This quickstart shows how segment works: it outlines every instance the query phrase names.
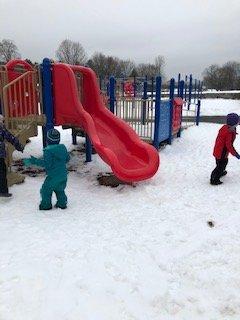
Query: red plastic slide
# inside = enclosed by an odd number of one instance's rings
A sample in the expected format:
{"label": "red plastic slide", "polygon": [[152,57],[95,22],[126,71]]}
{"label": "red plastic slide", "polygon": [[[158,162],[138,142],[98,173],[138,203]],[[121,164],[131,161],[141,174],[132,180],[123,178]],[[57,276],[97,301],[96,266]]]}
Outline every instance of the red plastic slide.
{"label": "red plastic slide", "polygon": [[[121,181],[132,182],[144,180],[153,176],[159,168],[159,156],[157,150],[153,147],[142,141],[131,127],[126,123],[112,114],[104,105],[101,98],[100,91],[95,73],[89,68],[78,66],[72,66],[60,63],[53,64],[53,87],[54,99],[55,121],[55,125],[74,125],[82,127],[88,135],[95,149],[99,155],[111,168],[113,172]],[[76,76],[78,73],[81,77],[81,91],[77,83]]]}

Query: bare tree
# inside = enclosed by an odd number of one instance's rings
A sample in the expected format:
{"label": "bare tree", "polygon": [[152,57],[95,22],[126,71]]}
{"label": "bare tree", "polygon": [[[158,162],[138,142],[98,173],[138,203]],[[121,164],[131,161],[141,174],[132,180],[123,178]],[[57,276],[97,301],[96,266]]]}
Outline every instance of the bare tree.
{"label": "bare tree", "polygon": [[143,76],[152,77],[156,76],[156,69],[154,64],[146,63],[140,63],[137,67],[137,72],[138,76],[145,77]]}
{"label": "bare tree", "polygon": [[13,41],[8,39],[3,39],[0,43],[0,59],[4,61],[5,62],[7,62],[12,59],[20,58],[20,54],[17,47]]}
{"label": "bare tree", "polygon": [[126,77],[132,76],[131,75],[132,73],[135,68],[135,63],[133,61],[129,60],[120,60],[121,76]]}
{"label": "bare tree", "polygon": [[155,58],[155,62],[154,64],[148,63],[142,63],[137,66],[137,72],[139,76],[155,77],[155,76],[159,75],[163,76],[163,70],[165,62],[163,56],[160,55]]}
{"label": "bare tree", "polygon": [[80,64],[84,65],[86,62],[86,53],[83,47],[79,42],[75,42],[68,39],[64,39],[60,44],[56,52],[56,56],[59,61],[70,64],[74,65],[78,65]]}
{"label": "bare tree", "polygon": [[98,76],[104,77],[108,77],[112,75],[112,76],[119,77],[122,75],[122,60],[116,57],[112,56],[105,56],[104,54],[100,53],[95,53],[88,61],[88,66],[94,70]]}
{"label": "bare tree", "polygon": [[164,69],[163,71],[165,64],[165,60],[163,56],[159,55],[155,58],[155,69],[156,75],[160,75],[163,76],[164,74]]}
{"label": "bare tree", "polygon": [[239,89],[240,87],[240,62],[230,61],[221,66],[217,65],[212,65],[205,69],[203,73],[204,83],[207,88],[221,90],[228,90]]}

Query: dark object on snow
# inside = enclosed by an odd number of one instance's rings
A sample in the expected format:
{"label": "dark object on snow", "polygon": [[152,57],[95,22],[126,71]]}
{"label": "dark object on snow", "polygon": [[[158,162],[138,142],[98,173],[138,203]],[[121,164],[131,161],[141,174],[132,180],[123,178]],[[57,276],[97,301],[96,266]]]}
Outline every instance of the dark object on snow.
{"label": "dark object on snow", "polygon": [[213,221],[209,221],[207,222],[209,227],[213,228],[215,225]]}
{"label": "dark object on snow", "polygon": [[5,159],[4,158],[0,158],[0,193],[3,194],[7,194],[8,192],[7,175],[7,170],[5,162]]}
{"label": "dark object on snow", "polygon": [[118,187],[120,185],[132,185],[131,183],[127,183],[120,180],[112,173],[100,173],[97,177],[97,179],[100,185],[109,186],[113,188]]}
{"label": "dark object on snow", "polygon": [[0,197],[8,198],[13,196],[12,195],[12,194],[7,192],[8,193],[0,193]]}
{"label": "dark object on snow", "polygon": [[29,139],[28,139],[26,140],[26,144],[28,144],[32,141]]}

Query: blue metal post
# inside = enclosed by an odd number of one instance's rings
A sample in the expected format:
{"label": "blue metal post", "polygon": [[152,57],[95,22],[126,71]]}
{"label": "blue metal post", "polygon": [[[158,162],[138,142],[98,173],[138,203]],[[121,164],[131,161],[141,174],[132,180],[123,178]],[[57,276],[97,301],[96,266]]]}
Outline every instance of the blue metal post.
{"label": "blue metal post", "polygon": [[197,108],[196,123],[197,126],[199,126],[200,120],[200,115],[201,101],[202,100],[198,99]]}
{"label": "blue metal post", "polygon": [[44,58],[41,66],[42,80],[43,105],[43,111],[46,117],[46,123],[44,127],[43,125],[42,131],[43,137],[42,135],[43,146],[45,147],[46,145],[47,131],[53,128],[54,128],[53,110],[53,106],[52,85],[52,81],[51,64],[50,60],[48,58]]}
{"label": "blue metal post", "polygon": [[110,86],[109,90],[110,98],[110,110],[113,114],[115,110],[115,79],[114,77],[110,77]]}
{"label": "blue metal post", "polygon": [[170,89],[169,93],[170,105],[170,114],[169,129],[169,133],[168,144],[170,144],[171,146],[172,140],[172,132],[173,116],[173,101],[174,97],[175,81],[173,77],[170,81]]}
{"label": "blue metal post", "polygon": [[86,162],[91,162],[92,160],[92,147],[91,142],[88,135],[86,134],[85,148],[86,158]]}
{"label": "blue metal post", "polygon": [[186,74],[185,79],[185,88],[184,92],[185,90],[184,95],[184,99],[186,102],[187,98],[187,91],[188,81],[187,83],[188,79],[188,77]]}
{"label": "blue metal post", "polygon": [[146,102],[148,98],[147,89],[147,82],[145,79],[144,84],[143,92],[143,96],[142,101],[143,99],[142,106],[142,124],[145,125],[146,123],[146,107],[147,103]]}
{"label": "blue metal post", "polygon": [[190,75],[189,85],[189,89],[188,102],[188,111],[190,108],[192,97],[192,75]]}
{"label": "blue metal post", "polygon": [[182,79],[180,82],[179,91],[179,97],[183,99],[184,95],[184,89],[185,83]]}
{"label": "blue metal post", "polygon": [[196,102],[197,96],[196,92],[197,94],[197,81],[195,78],[194,91],[194,105]]}
{"label": "blue metal post", "polygon": [[[185,84],[183,80],[181,80],[180,83],[179,93],[179,97],[183,99],[184,95],[184,88]],[[181,110],[181,125],[179,130],[177,134],[177,137],[181,137],[182,127],[181,128],[182,124],[182,116],[183,112],[182,111],[184,110]]]}
{"label": "blue metal post", "polygon": [[161,96],[161,90],[162,80],[160,76],[157,76],[156,79],[156,86],[155,90],[156,94],[155,101],[155,112],[154,131],[154,139],[153,144],[156,149],[160,148],[159,147],[159,132],[160,122]]}
{"label": "blue metal post", "polygon": [[154,77],[152,77],[151,82],[151,97],[153,100],[154,94]]}
{"label": "blue metal post", "polygon": [[179,72],[178,77],[178,81],[177,86],[178,84],[177,91],[177,96],[179,96],[180,90],[180,85],[181,75]]}

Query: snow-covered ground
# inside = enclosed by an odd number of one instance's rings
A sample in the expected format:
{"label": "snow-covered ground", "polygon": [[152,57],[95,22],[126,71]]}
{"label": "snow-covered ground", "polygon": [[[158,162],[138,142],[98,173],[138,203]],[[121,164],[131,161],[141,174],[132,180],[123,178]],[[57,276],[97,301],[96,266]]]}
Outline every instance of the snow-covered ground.
{"label": "snow-covered ground", "polygon": [[[209,175],[214,166],[214,160],[211,154],[214,140],[220,125],[202,124],[184,131],[181,139],[175,139],[172,146],[168,146],[160,152],[161,164],[159,171],[151,180],[137,184],[135,188],[128,186],[123,186],[113,189],[101,186],[95,181],[97,173],[108,169],[96,155],[93,162],[86,165],[82,156],[79,156],[78,172],[70,172],[67,190],[69,198],[69,206],[67,210],[55,209],[49,212],[38,211],[39,191],[44,177],[26,178],[25,183],[11,188],[14,198],[0,201],[0,320],[173,320],[227,320],[240,318],[240,286],[239,187],[240,162],[231,156],[227,176],[223,178],[224,184],[217,187],[209,186]],[[40,136],[27,145],[24,156],[41,154],[41,141]],[[64,131],[62,140],[71,149],[71,137],[69,131]],[[214,221],[216,227],[210,228],[206,223],[210,220]],[[235,145],[240,151],[240,138]],[[76,164],[76,156],[72,161]]]}
{"label": "snow-covered ground", "polygon": [[222,99],[202,99],[201,104],[201,115],[225,115],[229,113],[234,112],[240,114],[240,100]]}

